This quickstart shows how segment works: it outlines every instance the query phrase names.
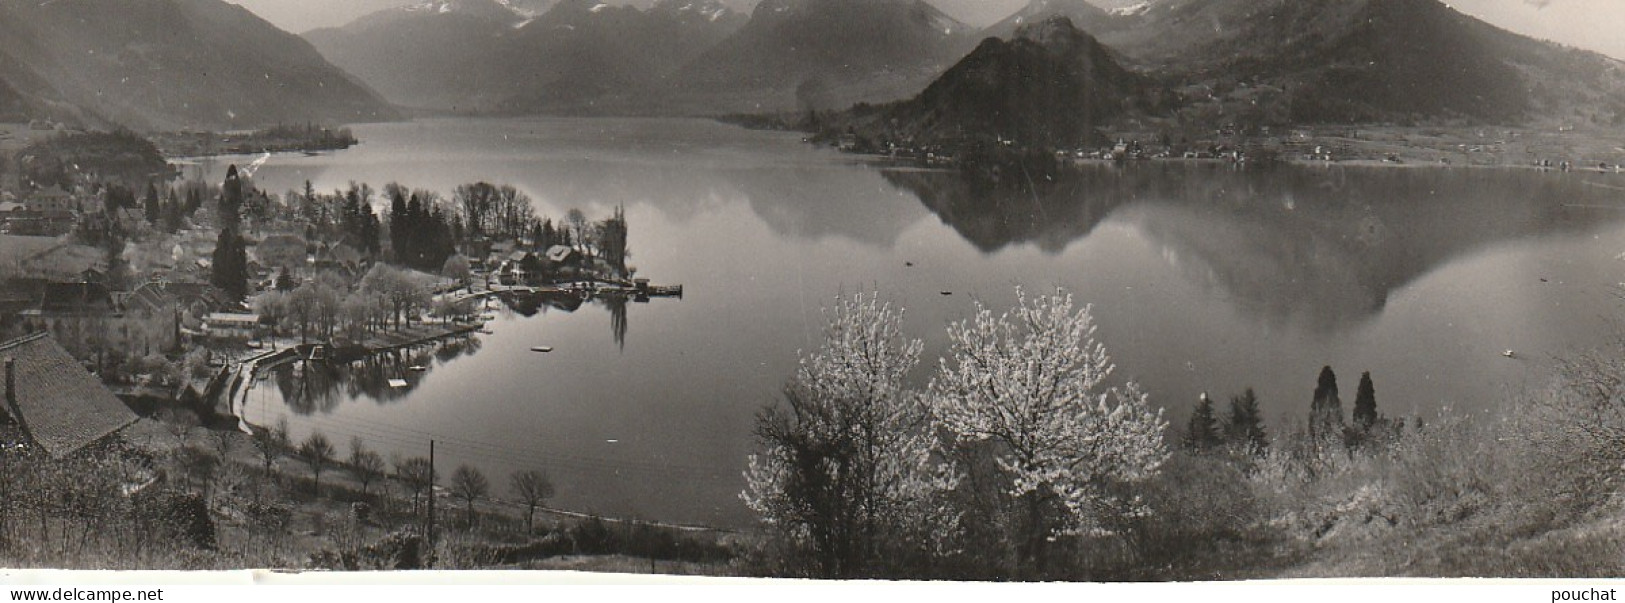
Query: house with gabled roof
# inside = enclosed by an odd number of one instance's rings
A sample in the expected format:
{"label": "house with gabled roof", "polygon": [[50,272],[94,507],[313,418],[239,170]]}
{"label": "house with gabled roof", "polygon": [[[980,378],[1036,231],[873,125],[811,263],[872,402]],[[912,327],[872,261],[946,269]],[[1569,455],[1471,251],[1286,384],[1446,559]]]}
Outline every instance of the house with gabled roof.
{"label": "house with gabled roof", "polygon": [[153,280],[139,286],[131,292],[125,302],[126,311],[143,312],[149,315],[166,315],[178,309],[200,319],[210,313],[228,311],[236,308],[239,304],[232,302],[227,294],[210,284],[186,282],[169,282],[161,280]]}
{"label": "house with gabled roof", "polygon": [[101,441],[135,423],[139,418],[96,378],[45,332],[0,343],[0,361],[4,366],[4,412],[0,420],[6,424],[5,434],[20,443],[37,446],[54,458],[66,457]]}

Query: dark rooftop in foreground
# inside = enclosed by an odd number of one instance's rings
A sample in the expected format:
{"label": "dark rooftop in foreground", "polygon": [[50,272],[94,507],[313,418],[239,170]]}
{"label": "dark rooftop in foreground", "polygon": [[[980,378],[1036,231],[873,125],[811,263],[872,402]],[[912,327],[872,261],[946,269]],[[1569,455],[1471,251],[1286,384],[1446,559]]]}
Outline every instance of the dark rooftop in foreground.
{"label": "dark rooftop in foreground", "polygon": [[5,412],[21,424],[23,434],[53,457],[61,458],[97,442],[135,422],[138,417],[111,392],[47,334],[42,333],[0,343],[0,363],[7,363],[4,386]]}

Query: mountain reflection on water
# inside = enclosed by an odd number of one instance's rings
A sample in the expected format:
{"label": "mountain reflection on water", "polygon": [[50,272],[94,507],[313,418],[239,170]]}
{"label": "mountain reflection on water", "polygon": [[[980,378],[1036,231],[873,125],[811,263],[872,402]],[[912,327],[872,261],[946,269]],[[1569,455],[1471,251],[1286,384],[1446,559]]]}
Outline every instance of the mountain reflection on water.
{"label": "mountain reflection on water", "polygon": [[1504,242],[1540,235],[1575,232],[1625,220],[1620,192],[1582,177],[1517,170],[1283,166],[1247,169],[1212,163],[1095,165],[1061,170],[1054,179],[995,183],[951,171],[885,171],[886,180],[917,195],[921,202],[984,254],[1030,244],[1050,254],[1060,253],[1110,218],[1136,227],[1181,263],[1187,276],[1221,288],[1244,310],[1272,322],[1332,331],[1360,324],[1383,311],[1390,294],[1450,260]]}

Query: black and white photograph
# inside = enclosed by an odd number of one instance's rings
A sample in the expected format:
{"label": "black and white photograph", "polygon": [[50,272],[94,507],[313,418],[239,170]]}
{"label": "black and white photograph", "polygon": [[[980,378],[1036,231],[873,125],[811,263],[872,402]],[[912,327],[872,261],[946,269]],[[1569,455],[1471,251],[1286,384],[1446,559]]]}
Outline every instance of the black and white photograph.
{"label": "black and white photograph", "polygon": [[[1614,600],[1605,579],[1625,577],[1625,0],[0,0],[0,584],[56,569],[51,585],[136,570],[291,579],[431,575],[503,582],[1104,585],[1410,579],[1562,579],[1531,600]],[[130,590],[114,600],[161,600]]]}

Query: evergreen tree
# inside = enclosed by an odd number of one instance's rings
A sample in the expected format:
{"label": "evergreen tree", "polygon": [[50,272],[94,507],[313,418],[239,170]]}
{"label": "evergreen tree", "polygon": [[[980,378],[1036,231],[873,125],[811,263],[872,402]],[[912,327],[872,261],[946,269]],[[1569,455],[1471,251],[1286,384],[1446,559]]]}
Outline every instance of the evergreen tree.
{"label": "evergreen tree", "polygon": [[623,208],[617,207],[612,216],[598,225],[598,238],[602,257],[610,266],[614,267],[619,275],[623,276],[627,273],[626,261],[629,255],[627,248],[628,238],[628,227]]}
{"label": "evergreen tree", "polygon": [[389,193],[391,200],[391,205],[389,218],[391,249],[396,262],[406,264],[410,249],[409,236],[411,228],[407,211],[407,202],[403,187],[391,185]]}
{"label": "evergreen tree", "polygon": [[536,243],[539,248],[545,250],[557,244],[557,235],[551,219],[543,219],[540,224],[540,233],[536,238]]}
{"label": "evergreen tree", "polygon": [[1186,448],[1195,451],[1205,451],[1215,447],[1221,443],[1220,435],[1212,401],[1205,392],[1202,393],[1189,421],[1185,435],[1184,444]]}
{"label": "evergreen tree", "polygon": [[375,257],[381,250],[380,236],[381,226],[378,218],[371,208],[372,189],[366,184],[357,185],[353,184],[344,194],[339,213],[338,226],[341,240],[368,255]]}
{"label": "evergreen tree", "polygon": [[235,229],[240,226],[241,212],[243,201],[243,193],[241,180],[236,165],[230,165],[223,184],[218,209],[221,229],[230,228]]}
{"label": "evergreen tree", "polygon": [[1352,418],[1355,425],[1361,432],[1366,433],[1371,431],[1372,427],[1376,425],[1380,419],[1375,400],[1374,386],[1369,372],[1364,372],[1359,383],[1352,413]]}
{"label": "evergreen tree", "polygon": [[246,297],[248,276],[247,271],[246,246],[234,227],[228,227],[221,230],[214,253],[212,270],[210,282],[236,300],[240,300]]}
{"label": "evergreen tree", "polygon": [[1224,429],[1225,439],[1232,444],[1243,446],[1247,452],[1259,456],[1264,455],[1268,449],[1268,439],[1264,429],[1262,415],[1255,392],[1252,388],[1247,388],[1241,396],[1231,396],[1229,411],[1224,420]]}
{"label": "evergreen tree", "polygon": [[178,232],[184,225],[184,207],[172,188],[168,194],[162,208],[162,227],[166,232],[173,233]]}
{"label": "evergreen tree", "polygon": [[1335,374],[1330,366],[1324,366],[1319,376],[1312,403],[1309,424],[1310,436],[1317,441],[1340,437],[1344,430],[1345,423],[1341,410],[1341,406]]}
{"label": "evergreen tree", "polygon": [[192,216],[202,207],[202,195],[199,189],[195,187],[188,187],[186,193],[186,202],[184,206],[184,215],[188,216]]}
{"label": "evergreen tree", "polygon": [[161,204],[159,195],[155,185],[150,182],[143,201],[144,217],[149,224],[156,225],[161,218]]}
{"label": "evergreen tree", "polygon": [[403,236],[407,242],[404,265],[415,268],[421,265],[425,250],[424,226],[426,214],[422,202],[417,194],[413,194],[408,199],[405,209],[405,218],[403,222]]}
{"label": "evergreen tree", "polygon": [[116,219],[117,211],[121,205],[121,200],[114,187],[109,186],[102,189],[102,196],[104,205],[103,210],[104,215],[110,220]]}
{"label": "evergreen tree", "polygon": [[364,205],[362,209],[361,226],[360,230],[362,242],[361,249],[370,256],[376,257],[381,251],[380,233],[381,229],[380,221],[369,205]]}

